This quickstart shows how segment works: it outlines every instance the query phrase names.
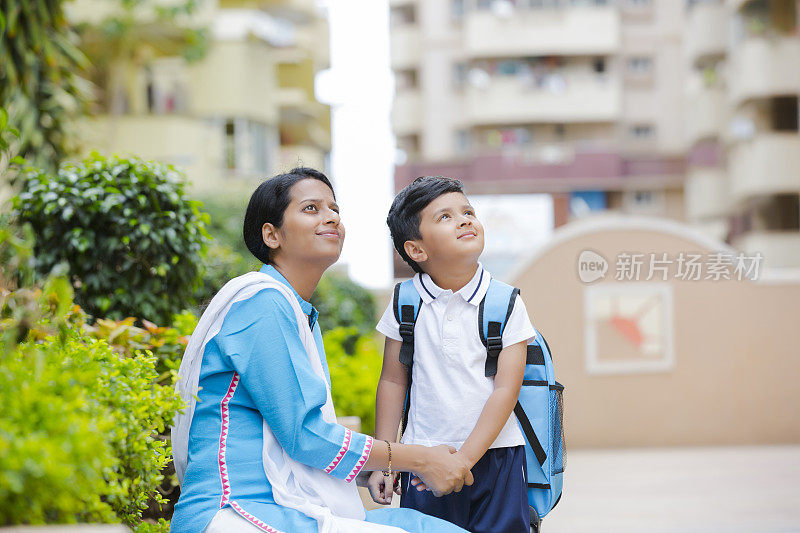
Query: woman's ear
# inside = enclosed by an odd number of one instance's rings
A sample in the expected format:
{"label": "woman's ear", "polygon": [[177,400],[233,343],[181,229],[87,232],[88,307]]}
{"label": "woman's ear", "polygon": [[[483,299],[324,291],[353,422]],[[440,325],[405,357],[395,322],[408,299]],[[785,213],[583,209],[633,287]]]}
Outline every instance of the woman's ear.
{"label": "woman's ear", "polygon": [[274,250],[280,247],[280,240],[277,229],[273,224],[269,223],[265,223],[262,227],[262,238],[267,247]]}
{"label": "woman's ear", "polygon": [[422,244],[418,241],[409,240],[404,242],[404,249],[406,253],[414,262],[419,263],[426,261],[428,259],[427,254],[421,245]]}

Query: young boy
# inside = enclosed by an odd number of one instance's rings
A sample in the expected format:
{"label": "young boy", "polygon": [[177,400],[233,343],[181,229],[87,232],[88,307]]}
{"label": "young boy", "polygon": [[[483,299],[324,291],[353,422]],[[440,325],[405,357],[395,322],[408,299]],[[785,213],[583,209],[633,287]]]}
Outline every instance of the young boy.
{"label": "young boy", "polygon": [[[477,260],[484,248],[484,230],[465,194],[460,180],[428,176],[419,178],[396,195],[387,219],[396,251],[416,271],[413,282],[422,299],[414,331],[414,350],[408,420],[401,442],[432,446],[444,444],[457,448],[456,455],[471,469],[475,482],[459,492],[436,498],[414,475],[403,474],[397,493],[401,495],[401,505],[447,520],[474,533],[528,533],[529,516],[523,435],[513,413],[523,379],[527,342],[536,335],[519,296],[504,327],[496,377],[485,377],[486,350],[478,332],[478,308],[492,277]],[[376,328],[386,336],[383,365],[376,397],[376,438],[396,441],[408,384],[407,368],[399,362],[401,337],[391,301]],[[370,494],[377,503],[390,504],[392,487],[378,470],[369,479]]]}

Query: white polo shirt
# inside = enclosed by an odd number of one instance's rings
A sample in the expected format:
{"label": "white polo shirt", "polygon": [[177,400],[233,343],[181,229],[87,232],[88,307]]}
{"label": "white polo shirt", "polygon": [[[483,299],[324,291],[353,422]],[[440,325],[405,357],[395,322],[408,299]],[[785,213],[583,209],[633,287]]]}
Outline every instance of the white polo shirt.
{"label": "white polo shirt", "polygon": [[[478,307],[486,292],[491,276],[479,263],[476,275],[457,293],[439,288],[428,274],[414,275],[413,282],[423,301],[416,321],[414,337],[415,350],[412,371],[411,401],[407,427],[402,438],[402,443],[429,445],[445,444],[460,448],[474,428],[485,403],[494,389],[494,377],[485,377],[486,349],[480,339],[478,327]],[[535,334],[522,299],[518,296],[502,335],[503,347],[527,340],[532,340]],[[513,411],[490,448],[524,445],[524,439]],[[392,339],[401,340],[392,300],[376,327],[379,332]]]}

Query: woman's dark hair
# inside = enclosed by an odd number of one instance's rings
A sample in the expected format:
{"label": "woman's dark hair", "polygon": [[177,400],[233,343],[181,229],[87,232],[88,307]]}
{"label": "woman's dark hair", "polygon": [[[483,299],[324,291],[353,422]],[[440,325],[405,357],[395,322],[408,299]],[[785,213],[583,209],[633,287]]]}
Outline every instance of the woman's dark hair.
{"label": "woman's dark hair", "polygon": [[263,242],[262,228],[265,223],[270,223],[277,228],[281,227],[285,211],[291,200],[290,190],[298,182],[304,179],[315,179],[327,185],[333,193],[333,188],[328,178],[322,173],[311,168],[303,167],[297,167],[286,173],[277,175],[267,180],[260,185],[251,196],[245,215],[243,227],[243,235],[246,246],[257,259],[266,264],[271,264],[271,249]]}
{"label": "woman's dark hair", "polygon": [[433,201],[440,196],[448,193],[457,192],[464,193],[462,181],[456,179],[440,176],[423,176],[416,179],[397,194],[388,213],[387,222],[395,249],[404,261],[417,273],[423,272],[419,265],[408,256],[404,249],[404,243],[409,240],[421,239],[420,227],[420,212]]}

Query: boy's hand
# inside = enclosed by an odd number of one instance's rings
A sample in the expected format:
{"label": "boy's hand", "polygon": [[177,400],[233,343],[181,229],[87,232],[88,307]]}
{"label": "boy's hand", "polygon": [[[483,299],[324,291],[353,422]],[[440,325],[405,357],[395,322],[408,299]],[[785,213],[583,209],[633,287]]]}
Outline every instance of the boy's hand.
{"label": "boy's hand", "polygon": [[[386,505],[391,504],[393,488],[392,486],[387,486],[387,480],[390,480],[380,471],[373,471],[369,478],[367,486],[373,501],[379,504]],[[399,474],[393,471],[391,478],[391,484],[393,485],[395,480]],[[393,490],[399,495],[400,493],[400,489],[399,485]]]}

